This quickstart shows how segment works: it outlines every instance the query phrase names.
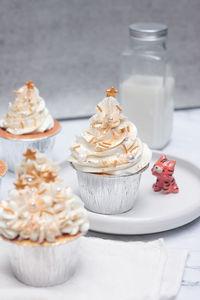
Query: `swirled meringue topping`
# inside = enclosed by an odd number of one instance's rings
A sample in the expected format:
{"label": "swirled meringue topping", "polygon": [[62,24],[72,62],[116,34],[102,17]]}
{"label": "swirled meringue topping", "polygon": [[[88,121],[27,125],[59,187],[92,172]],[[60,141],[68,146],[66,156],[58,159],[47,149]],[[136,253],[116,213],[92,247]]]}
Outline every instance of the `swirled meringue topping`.
{"label": "swirled meringue topping", "polygon": [[9,111],[6,115],[5,120],[0,120],[0,127],[5,128],[7,132],[16,135],[21,135],[31,133],[35,133],[44,132],[54,127],[54,121],[52,117],[49,113],[45,105],[44,99],[40,97],[38,89],[35,86],[30,80],[22,87],[18,90],[13,92],[17,94],[13,104],[9,102]]}
{"label": "swirled meringue topping", "polygon": [[[147,166],[151,159],[151,152],[147,145],[143,143],[137,136],[137,129],[134,124],[129,121],[126,116],[124,116],[117,100],[113,97],[116,93],[113,87],[109,90],[107,90],[107,97],[96,106],[96,114],[89,119],[90,124],[89,128],[83,131],[81,135],[77,137],[75,143],[71,149],[71,155],[68,159],[76,169],[84,172],[120,175],[134,174]],[[113,89],[114,93],[108,93]]]}
{"label": "swirled meringue topping", "polygon": [[30,240],[34,242],[42,243],[43,241],[54,242],[58,236],[67,235],[73,236],[78,233],[87,232],[89,225],[86,211],[82,202],[78,196],[74,195],[70,187],[62,185],[62,180],[57,176],[58,166],[48,159],[42,154],[35,150],[28,149],[22,162],[16,169],[17,177],[17,181],[14,182],[15,188],[10,191],[7,199],[0,202],[0,234],[9,239]]}

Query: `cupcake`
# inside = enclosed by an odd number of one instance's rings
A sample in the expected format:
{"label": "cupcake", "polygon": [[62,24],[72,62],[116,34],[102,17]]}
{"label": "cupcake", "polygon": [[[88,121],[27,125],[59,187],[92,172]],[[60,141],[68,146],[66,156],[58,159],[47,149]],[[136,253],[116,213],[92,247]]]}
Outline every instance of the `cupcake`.
{"label": "cupcake", "polygon": [[58,166],[50,160],[43,154],[35,150],[28,149],[24,155],[24,159],[16,168],[17,179],[14,183],[15,187],[8,193],[8,198],[0,203],[0,236],[10,245],[9,250],[11,266],[15,276],[24,283],[33,286],[52,286],[66,281],[75,272],[78,261],[78,247],[81,235],[85,233],[88,229],[88,223],[87,214],[85,209],[83,203],[78,196],[74,195],[70,187],[64,185],[58,175]]}
{"label": "cupcake", "polygon": [[16,164],[20,162],[21,155],[28,147],[39,150],[41,152],[47,152],[52,149],[55,141],[55,136],[60,130],[60,125],[58,121],[53,119],[46,108],[44,100],[40,97],[39,92],[32,81],[28,81],[25,85],[18,90],[14,90],[16,97],[13,104],[9,103],[9,112],[6,114],[5,119],[0,121],[0,133],[1,141],[5,156],[5,160],[7,161],[9,170],[13,171]]}
{"label": "cupcake", "polygon": [[113,214],[122,213],[133,208],[136,198],[142,171],[147,170],[151,157],[151,152],[147,145],[142,142],[137,136],[137,129],[134,124],[127,119],[124,115],[118,102],[115,98],[118,91],[111,87],[111,89],[106,91],[106,97],[97,105],[95,115],[90,118],[90,123],[89,128],[83,131],[81,135],[77,137],[75,142],[71,149],[71,153],[69,161],[77,172],[81,196],[85,204],[86,208],[94,212],[105,214]]}

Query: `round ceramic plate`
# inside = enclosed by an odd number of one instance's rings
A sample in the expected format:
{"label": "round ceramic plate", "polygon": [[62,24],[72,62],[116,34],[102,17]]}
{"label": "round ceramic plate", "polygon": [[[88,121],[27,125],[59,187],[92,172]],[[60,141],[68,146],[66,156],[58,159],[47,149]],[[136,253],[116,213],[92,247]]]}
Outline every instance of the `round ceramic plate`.
{"label": "round ceramic plate", "polygon": [[[167,155],[167,159],[173,159],[177,160],[175,174],[175,178],[180,189],[180,193],[166,195],[161,192],[154,192],[152,189],[152,184],[157,180],[151,173],[151,168],[153,164],[162,154],[161,152],[154,151],[152,161],[148,170],[142,174],[138,197],[135,206],[131,211],[117,215],[103,215],[89,212],[90,226],[91,230],[105,233],[118,234],[146,234],[164,231],[178,227],[188,223],[200,216],[200,169],[191,163],[178,157]],[[61,174],[73,189],[75,193],[79,194],[78,185],[75,171],[70,167],[66,167],[61,170]]]}

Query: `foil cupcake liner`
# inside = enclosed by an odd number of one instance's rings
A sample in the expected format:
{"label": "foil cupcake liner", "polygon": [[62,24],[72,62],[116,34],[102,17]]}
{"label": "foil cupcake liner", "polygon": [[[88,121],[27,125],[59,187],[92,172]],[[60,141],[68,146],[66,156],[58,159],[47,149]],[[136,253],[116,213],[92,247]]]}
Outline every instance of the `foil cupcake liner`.
{"label": "foil cupcake liner", "polygon": [[8,169],[13,173],[15,169],[15,165],[19,163],[22,159],[22,155],[25,151],[26,153],[27,148],[36,149],[43,153],[47,153],[51,151],[55,143],[56,135],[52,135],[47,137],[41,138],[28,139],[20,140],[9,139],[1,138],[1,146],[3,150],[3,157],[6,162],[8,166]]}
{"label": "foil cupcake liner", "polygon": [[87,209],[96,213],[103,214],[118,214],[123,213],[133,208],[137,197],[141,176],[142,172],[148,168],[148,164],[147,166],[138,172],[134,174],[118,176],[110,176],[100,175],[89,173],[83,172],[76,169],[79,185],[81,197]]}
{"label": "foil cupcake liner", "polygon": [[66,242],[60,243],[52,243],[52,245],[44,245],[46,246],[39,245],[35,246],[23,245],[10,241],[8,241],[9,247],[9,252],[10,264],[13,272],[16,278],[20,281],[28,285],[36,287],[45,287],[57,285],[63,283],[69,279],[75,272],[77,268],[79,256],[78,254],[80,239],[80,235],[72,240]]}

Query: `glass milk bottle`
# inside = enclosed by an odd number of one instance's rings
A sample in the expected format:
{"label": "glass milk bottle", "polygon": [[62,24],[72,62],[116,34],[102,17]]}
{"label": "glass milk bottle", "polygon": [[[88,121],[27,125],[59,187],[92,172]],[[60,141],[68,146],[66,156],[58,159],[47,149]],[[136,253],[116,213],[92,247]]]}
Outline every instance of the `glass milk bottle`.
{"label": "glass milk bottle", "polygon": [[171,66],[170,58],[166,46],[168,27],[165,25],[154,23],[137,23],[129,26],[129,36],[130,34],[129,48],[122,53],[121,60],[120,98],[124,112],[129,118],[138,128],[138,134],[151,148],[160,149],[164,147],[168,142],[171,136],[173,121],[173,100],[174,78]]}

